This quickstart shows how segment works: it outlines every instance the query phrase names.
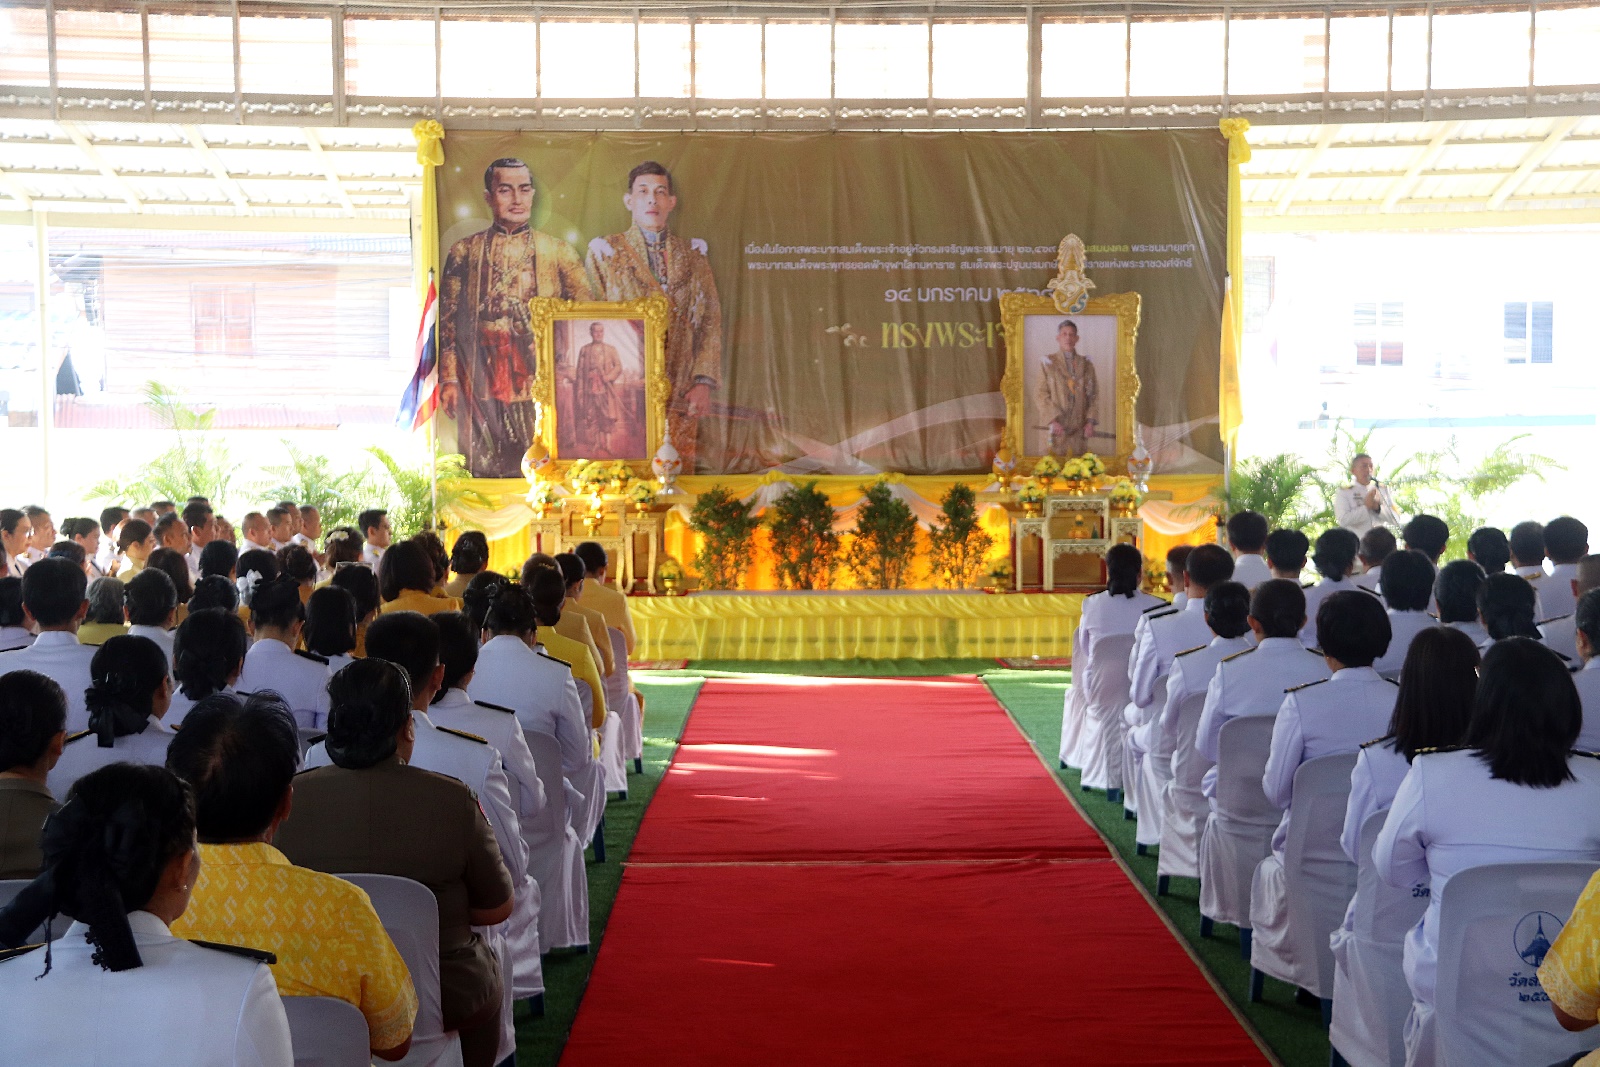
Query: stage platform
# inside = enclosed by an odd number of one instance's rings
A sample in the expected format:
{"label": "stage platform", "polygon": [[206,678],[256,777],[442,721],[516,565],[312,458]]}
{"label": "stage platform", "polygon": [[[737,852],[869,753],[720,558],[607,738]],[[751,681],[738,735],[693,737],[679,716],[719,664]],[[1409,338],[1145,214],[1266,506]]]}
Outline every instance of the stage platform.
{"label": "stage platform", "polygon": [[633,657],[638,660],[706,659],[789,660],[979,657],[1068,656],[1081,609],[1084,593],[989,594],[975,591],[860,591],[700,593],[674,597],[633,597],[629,601],[638,641]]}

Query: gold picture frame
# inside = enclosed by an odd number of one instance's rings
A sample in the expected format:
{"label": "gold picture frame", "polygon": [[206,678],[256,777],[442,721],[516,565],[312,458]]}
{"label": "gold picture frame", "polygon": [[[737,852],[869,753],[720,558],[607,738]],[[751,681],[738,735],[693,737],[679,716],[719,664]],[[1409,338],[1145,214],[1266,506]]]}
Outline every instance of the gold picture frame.
{"label": "gold picture frame", "polygon": [[[1096,369],[1097,401],[1095,411],[1112,414],[1112,433],[1105,433],[1102,420],[1095,421],[1096,436],[1089,437],[1083,450],[1097,453],[1112,473],[1125,473],[1135,439],[1135,407],[1141,384],[1135,363],[1136,343],[1142,303],[1140,293],[1128,292],[1090,298],[1077,312],[1063,313],[1052,296],[1009,292],[1000,297],[1001,322],[1006,344],[1006,364],[1002,384],[1006,413],[1004,442],[1021,458],[1021,474],[1029,473],[1039,458],[1052,452],[1049,425],[1041,420],[1035,386],[1045,356],[1060,350],[1054,339],[1064,321],[1072,320],[1080,335],[1079,351]],[[1107,355],[1114,361],[1113,373],[1106,375]],[[1030,319],[1042,321],[1030,331]],[[1059,458],[1070,458],[1064,451],[1054,453]],[[1109,441],[1113,446],[1109,453],[1104,448]],[[1107,395],[1108,376],[1112,390]]]}
{"label": "gold picture frame", "polygon": [[[579,459],[628,461],[638,474],[646,472],[664,437],[671,385],[665,370],[665,340],[670,308],[664,295],[629,301],[576,301],[545,297],[534,297],[529,304],[530,329],[534,335],[537,372],[531,395],[540,410],[539,436],[552,458],[564,463]],[[583,324],[601,325],[602,340],[616,350],[623,365],[619,388],[612,392],[622,418],[613,420],[610,432],[593,432],[579,413],[576,358],[584,347],[577,332]],[[617,333],[604,324],[625,323],[631,330]],[[642,413],[643,434],[638,433],[639,417]],[[636,360],[640,377],[632,377]]]}

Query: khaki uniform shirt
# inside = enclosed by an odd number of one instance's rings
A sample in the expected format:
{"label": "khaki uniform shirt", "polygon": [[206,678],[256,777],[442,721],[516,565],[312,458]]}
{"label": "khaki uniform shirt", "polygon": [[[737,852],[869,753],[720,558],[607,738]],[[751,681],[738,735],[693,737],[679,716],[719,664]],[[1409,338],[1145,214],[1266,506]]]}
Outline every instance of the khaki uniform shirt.
{"label": "khaki uniform shirt", "polygon": [[614,587],[591,580],[586,580],[578,601],[580,606],[600,613],[608,628],[619,630],[623,635],[627,651],[631,654],[635,650],[636,637],[628,607],[627,597]]}
{"label": "khaki uniform shirt", "polygon": [[437,898],[440,924],[441,998],[446,1029],[454,1029],[501,995],[496,951],[472,931],[469,910],[495,908],[512,897],[513,887],[492,830],[471,790],[455,779],[406,765],[395,756],[373,767],[355,771],[327,765],[296,776],[294,809],[273,843],[294,864],[329,873],[378,873],[410,878],[428,887]]}
{"label": "khaki uniform shirt", "polygon": [[31,879],[37,876],[42,865],[40,834],[45,821],[59,806],[46,786],[28,778],[0,778],[0,879]]}

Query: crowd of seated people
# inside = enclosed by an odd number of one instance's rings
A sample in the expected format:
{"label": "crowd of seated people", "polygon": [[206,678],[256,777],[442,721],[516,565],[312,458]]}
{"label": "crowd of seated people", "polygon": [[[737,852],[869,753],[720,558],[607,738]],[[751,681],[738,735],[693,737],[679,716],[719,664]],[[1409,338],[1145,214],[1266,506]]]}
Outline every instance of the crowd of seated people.
{"label": "crowd of seated people", "polygon": [[[602,831],[607,792],[601,766],[604,678],[628,666],[610,657],[613,639],[632,645],[625,597],[583,592],[595,582],[578,553],[529,566],[530,586],[488,571],[487,541],[469,535],[452,555],[433,532],[394,542],[382,511],[322,536],[317,513],[286,502],[245,516],[238,546],[204,500],[180,508],[108,509],[99,520],[66,519],[57,553],[48,514],[37,508],[1,516],[8,573],[0,581],[0,879],[14,883],[0,911],[0,988],[7,1062],[48,1065],[87,1062],[289,1064],[295,1059],[285,998],[333,997],[360,1009],[375,1058],[491,1067],[514,1053],[513,1003],[542,1008],[544,953],[589,944],[585,850]],[[367,891],[348,877],[399,875],[431,890],[438,908],[437,1033],[418,1025],[424,997]],[[94,1013],[100,1026],[62,1033],[62,1005]],[[604,581],[605,550],[587,543],[581,549]],[[532,736],[546,735],[558,757],[536,757]],[[543,783],[562,783],[556,808]]]}
{"label": "crowd of seated people", "polygon": [[[1328,840],[1305,843],[1306,854],[1344,853],[1352,864],[1371,864],[1382,884],[1431,901],[1394,955],[1397,988],[1409,989],[1412,1003],[1397,1037],[1408,1065],[1442,1062],[1434,1016],[1440,892],[1451,875],[1486,864],[1561,859],[1600,863],[1600,750],[1600,555],[1589,554],[1587,528],[1571,517],[1470,532],[1464,558],[1445,560],[1451,530],[1437,516],[1417,515],[1398,531],[1376,526],[1361,537],[1339,528],[1310,541],[1297,530],[1271,530],[1256,513],[1239,513],[1225,523],[1232,551],[1208,544],[1168,558],[1174,599],[1142,611],[1106,611],[1122,601],[1109,592],[1086,598],[1080,641],[1130,633],[1128,742],[1134,752],[1159,756],[1141,771],[1156,786],[1139,790],[1139,839],[1188,858],[1167,869],[1191,872],[1215,817],[1218,775],[1255,776],[1266,804],[1283,812],[1275,833],[1258,837],[1254,878],[1234,879],[1232,906],[1216,908],[1218,921],[1238,922],[1247,954],[1285,959],[1298,951],[1285,866],[1297,771],[1323,755],[1355,758],[1343,829],[1317,824]],[[1596,1025],[1600,1007],[1600,880],[1597,875],[1539,972],[1561,1025],[1576,1030]],[[1228,722],[1252,715],[1272,719],[1270,743],[1251,765],[1228,764],[1220,740]],[[1381,1005],[1358,994],[1333,1006],[1336,1034],[1382,1031]],[[1328,942],[1341,968],[1353,957],[1352,902],[1344,924],[1312,933]],[[1185,700],[1205,693],[1190,751],[1171,751]],[[1200,765],[1214,816],[1194,812],[1185,779]],[[1068,689],[1062,737],[1082,737],[1083,705]],[[1378,813],[1388,813],[1371,852],[1363,855],[1362,826]],[[1300,998],[1327,1007],[1333,990],[1300,988]],[[1063,764],[1083,767],[1081,746],[1062,745]],[[1300,582],[1308,553],[1321,581]],[[1202,887],[1203,930],[1210,896]]]}

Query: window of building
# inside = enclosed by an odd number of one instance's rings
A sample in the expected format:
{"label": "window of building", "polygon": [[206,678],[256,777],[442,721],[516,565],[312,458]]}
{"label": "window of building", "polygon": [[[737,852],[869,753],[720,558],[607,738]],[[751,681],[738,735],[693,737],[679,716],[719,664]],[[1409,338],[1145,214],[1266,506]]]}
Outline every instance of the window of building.
{"label": "window of building", "polygon": [[1360,367],[1387,366],[1402,366],[1404,361],[1404,302],[1359,302],[1353,305],[1353,335],[1356,365]]}
{"label": "window of building", "polygon": [[1553,302],[1545,301],[1505,302],[1504,307],[1504,350],[1506,362],[1516,364],[1548,364],[1553,362]]}
{"label": "window of building", "polygon": [[255,285],[196,284],[191,285],[191,303],[196,354],[216,354],[247,355],[252,352],[254,335]]}
{"label": "window of building", "polygon": [[1263,328],[1274,299],[1275,271],[1275,256],[1258,256],[1244,258],[1243,315],[1245,333],[1259,333]]}

